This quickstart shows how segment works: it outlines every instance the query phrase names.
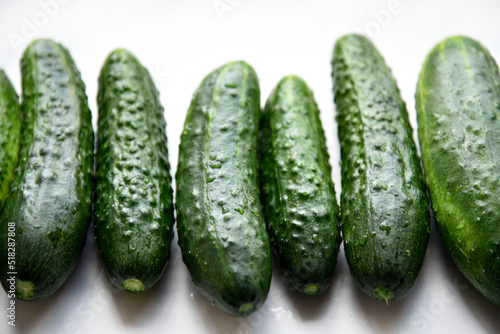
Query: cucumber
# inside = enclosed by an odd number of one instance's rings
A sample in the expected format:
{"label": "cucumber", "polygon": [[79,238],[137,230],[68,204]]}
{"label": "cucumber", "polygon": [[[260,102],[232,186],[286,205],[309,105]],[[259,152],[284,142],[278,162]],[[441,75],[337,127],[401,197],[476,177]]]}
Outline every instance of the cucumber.
{"label": "cucumber", "polygon": [[173,197],[167,147],[166,124],[158,92],[149,73],[129,50],[117,49],[108,56],[102,68],[99,79],[98,104],[99,111],[96,165],[95,235],[106,270],[112,282],[118,287],[130,292],[139,292],[150,288],[161,276],[169,260],[171,240],[173,236]]}
{"label": "cucumber", "polygon": [[195,92],[187,114],[181,139],[176,177],[177,191],[176,199],[178,242],[182,252],[182,258],[190,273],[193,282],[212,303],[232,316],[247,316],[264,302],[269,291],[272,271],[270,247],[260,201],[257,165],[257,145],[260,108],[260,93],[258,77],[252,67],[244,62],[240,61],[226,64],[215,70],[206,77]]}
{"label": "cucumber", "polygon": [[8,224],[15,223],[15,268],[7,268],[7,259],[2,257],[0,265],[1,282],[6,292],[9,287],[7,272],[16,271],[16,298],[26,300],[39,300],[52,295],[66,280],[76,265],[85,243],[92,210],[93,166],[94,137],[84,84],[70,54],[62,45],[47,39],[40,39],[32,42],[24,52],[21,62],[23,95],[21,108],[23,116],[19,160],[16,176],[11,188],[12,192],[6,201],[5,207],[0,219],[2,254],[6,257],[7,250],[4,242],[7,238]]}
{"label": "cucumber", "polygon": [[[0,211],[2,210],[4,203],[10,192],[10,185],[14,177],[14,172],[17,165],[18,159],[20,139],[21,123],[21,116],[19,102],[19,98],[7,76],[4,71],[0,69],[0,147],[1,151],[0,156]],[[2,240],[0,243],[6,241]]]}
{"label": "cucumber", "polygon": [[367,294],[380,300],[397,300],[406,296],[412,289],[422,266],[430,231],[429,202],[406,108],[390,70],[375,47],[366,37],[358,35],[347,35],[336,41],[332,62],[332,73],[341,151],[342,168],[341,215],[345,252],[351,273],[360,288]]}
{"label": "cucumber", "polygon": [[331,168],[318,108],[311,91],[305,82],[297,76],[287,76],[280,81],[268,99],[261,120],[261,164],[262,196],[270,241],[281,265],[294,287],[303,294],[314,295],[323,292],[331,283],[341,240],[340,234],[339,211],[335,195],[334,185],[331,179]]}
{"label": "cucumber", "polygon": [[419,141],[421,146],[423,164],[437,228],[446,247],[453,260],[464,275],[481,293],[496,305],[500,305],[500,204],[499,160],[500,156],[500,78],[497,64],[485,47],[478,42],[464,36],[454,36],[446,39],[434,47],[425,60],[418,82],[416,96]]}

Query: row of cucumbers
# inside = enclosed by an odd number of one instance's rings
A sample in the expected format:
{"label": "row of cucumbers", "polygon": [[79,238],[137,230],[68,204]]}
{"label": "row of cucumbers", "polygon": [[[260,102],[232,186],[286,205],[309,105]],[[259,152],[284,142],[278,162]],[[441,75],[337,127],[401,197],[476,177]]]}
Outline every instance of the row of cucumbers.
{"label": "row of cucumbers", "polygon": [[[316,102],[306,83],[296,76],[287,76],[277,84],[261,113],[259,82],[255,71],[246,62],[231,62],[207,75],[194,94],[182,131],[176,179],[176,203],[178,242],[191,277],[202,293],[227,314],[245,317],[265,301],[271,282],[271,247],[294,288],[311,296],[323,292],[331,282],[342,237],[351,274],[364,292],[380,300],[398,300],[410,293],[422,266],[430,230],[428,188],[438,229],[451,256],[467,279],[492,302],[500,306],[500,182],[497,157],[500,153],[500,78],[495,60],[480,43],[465,37],[450,37],[439,44],[428,55],[419,78],[416,95],[419,137],[425,174],[424,179],[405,105],[392,74],[373,44],[364,36],[348,35],[338,40],[333,53],[332,70],[342,164],[341,211],[337,205],[325,139]],[[27,301],[49,297],[64,283],[76,264],[85,242],[87,230],[93,210],[96,238],[108,275],[116,286],[135,293],[151,287],[159,279],[169,259],[174,221],[174,208],[163,109],[149,73],[130,52],[120,49],[110,53],[100,73],[98,98],[99,116],[94,175],[94,138],[84,85],[67,49],[49,40],[36,40],[26,50],[21,61],[23,93],[21,108],[16,93],[0,70],[0,205],[5,207],[0,217],[0,276],[4,289]]]}

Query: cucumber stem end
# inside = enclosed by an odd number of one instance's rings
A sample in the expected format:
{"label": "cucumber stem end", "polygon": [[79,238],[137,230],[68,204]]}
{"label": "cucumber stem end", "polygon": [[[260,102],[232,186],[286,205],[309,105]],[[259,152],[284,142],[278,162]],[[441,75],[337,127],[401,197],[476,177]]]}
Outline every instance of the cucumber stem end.
{"label": "cucumber stem end", "polygon": [[373,291],[374,296],[378,299],[386,302],[387,305],[388,303],[388,301],[393,300],[394,296],[394,293],[392,289],[382,286],[377,286]]}

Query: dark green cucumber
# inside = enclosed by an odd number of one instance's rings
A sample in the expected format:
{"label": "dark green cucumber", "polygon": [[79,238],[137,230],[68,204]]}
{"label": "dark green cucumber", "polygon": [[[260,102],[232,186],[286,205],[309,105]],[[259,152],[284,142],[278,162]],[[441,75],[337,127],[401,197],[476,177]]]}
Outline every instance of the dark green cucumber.
{"label": "dark green cucumber", "polygon": [[340,233],[339,214],[325,140],[318,109],[311,91],[303,80],[295,76],[287,76],[280,81],[268,99],[261,120],[261,165],[262,195],[268,231],[272,245],[281,265],[295,288],[304,294],[313,295],[323,292],[331,282],[341,241]]}
{"label": "dark green cucumber", "polygon": [[467,37],[456,36],[446,39],[437,45],[427,56],[419,78],[416,95],[419,140],[421,145],[422,158],[437,228],[450,255],[466,278],[485,296],[495,304],[500,305],[500,178],[499,174],[500,154],[500,81],[498,66],[487,50],[479,43]]}
{"label": "dark green cucumber", "polygon": [[387,301],[401,299],[410,292],[420,271],[426,250],[430,229],[429,204],[422,173],[405,105],[401,97],[396,83],[382,57],[371,42],[365,37],[357,35],[346,35],[338,40],[335,46],[332,62],[335,100],[341,149],[342,171],[341,216],[346,257],[353,277],[364,292],[378,299]]}
{"label": "dark green cucumber", "polygon": [[[7,258],[1,258],[0,269],[1,280],[4,289],[8,289],[7,272],[16,271],[16,297],[25,300],[38,300],[52,295],[66,280],[76,265],[85,243],[92,210],[93,164],[94,137],[84,84],[68,51],[61,45],[50,40],[43,39],[32,42],[25,51],[21,61],[23,96],[21,108],[23,113],[19,163],[11,194],[6,201],[5,208],[0,218],[0,240],[7,240],[8,223],[15,223],[15,268],[7,267]],[[2,243],[2,255],[6,257],[5,243]]]}
{"label": "dark green cucumber", "polygon": [[99,109],[97,153],[95,219],[95,236],[109,277],[116,286],[130,292],[140,292],[154,285],[161,276],[169,260],[174,221],[173,212],[173,201],[164,112],[159,99],[159,94],[148,71],[140,64],[136,57],[126,50],[119,49],[112,52],[105,61],[99,79],[98,105]]}
{"label": "dark green cucumber", "polygon": [[[17,165],[18,159],[20,139],[21,123],[21,116],[19,102],[19,98],[7,76],[4,71],[0,69],[0,159],[0,211],[2,210],[4,203],[10,192],[10,185],[14,177],[14,172]],[[3,239],[0,243],[5,242]]]}
{"label": "dark green cucumber", "polygon": [[259,197],[259,190],[257,166],[257,142],[260,107],[260,92],[258,78],[252,67],[244,62],[232,62],[215,70],[203,80],[193,97],[186,119],[180,143],[178,168],[176,173],[177,189],[176,203],[178,236],[183,260],[190,272],[193,281],[204,295],[225,312],[234,316],[246,316],[265,301],[270,287],[272,269],[270,247]]}

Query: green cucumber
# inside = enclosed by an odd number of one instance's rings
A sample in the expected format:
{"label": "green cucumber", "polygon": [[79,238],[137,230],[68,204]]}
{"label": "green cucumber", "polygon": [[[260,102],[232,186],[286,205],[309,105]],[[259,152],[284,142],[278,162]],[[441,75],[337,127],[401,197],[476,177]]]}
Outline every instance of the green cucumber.
{"label": "green cucumber", "polygon": [[270,247],[259,197],[259,188],[257,166],[257,145],[260,108],[260,93],[258,77],[252,67],[241,61],[227,64],[215,70],[204,79],[194,94],[186,119],[179,149],[179,160],[176,174],[177,192],[176,198],[178,241],[184,261],[196,286],[215,305],[232,316],[247,316],[265,301],[270,287],[272,269]]}
{"label": "green cucumber", "polygon": [[[15,268],[7,267],[7,258],[1,258],[0,269],[1,281],[4,289],[8,290],[7,272],[16,272],[16,297],[25,300],[38,300],[52,295],[66,280],[76,265],[85,243],[92,210],[93,166],[94,137],[84,84],[70,54],[62,45],[46,39],[32,41],[24,53],[21,61],[23,96],[21,108],[23,116],[18,170],[0,220],[0,240],[7,240],[8,224],[15,223]],[[2,255],[6,257],[6,245],[2,242]]]}
{"label": "green cucumber", "polygon": [[443,40],[429,53],[422,68],[417,86],[416,99],[419,138],[422,152],[422,158],[437,228],[451,257],[466,278],[485,296],[496,305],[500,305],[500,178],[499,174],[500,144],[500,80],[498,67],[495,61],[483,45],[467,37],[457,36]]}
{"label": "green cucumber", "polygon": [[[19,102],[19,98],[7,76],[4,71],[0,69],[0,147],[1,151],[0,156],[0,211],[2,210],[4,203],[10,192],[10,185],[14,177],[14,172],[17,165],[18,159],[20,139],[21,123],[21,116]],[[2,240],[0,243],[6,241]]]}
{"label": "green cucumber", "polygon": [[334,185],[331,179],[331,168],[318,109],[311,90],[303,80],[295,76],[287,76],[280,81],[268,99],[261,120],[261,164],[262,196],[270,241],[282,267],[295,288],[304,294],[313,295],[323,292],[331,283],[341,240],[340,234],[339,211],[335,195]]}
{"label": "green cucumber", "polygon": [[430,229],[429,202],[406,108],[390,70],[373,44],[365,37],[358,35],[347,35],[336,41],[332,62],[335,101],[338,113],[337,117],[341,149],[342,175],[341,213],[345,252],[351,273],[358,285],[365,293],[378,299],[387,301],[401,299],[410,292],[420,271],[426,250]]}
{"label": "green cucumber", "polygon": [[166,124],[158,92],[149,73],[129,51],[119,48],[110,54],[103,65],[99,79],[98,105],[99,110],[96,170],[95,235],[106,270],[112,282],[118,287],[130,292],[140,292],[154,285],[161,276],[169,260],[171,239],[173,235],[174,216],[173,197],[167,147]]}

